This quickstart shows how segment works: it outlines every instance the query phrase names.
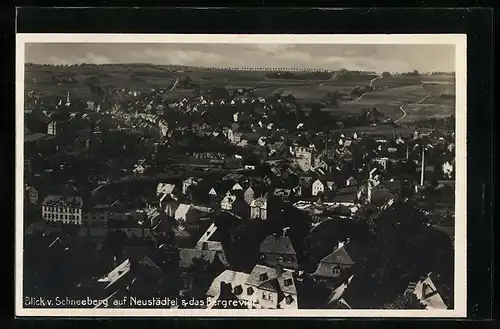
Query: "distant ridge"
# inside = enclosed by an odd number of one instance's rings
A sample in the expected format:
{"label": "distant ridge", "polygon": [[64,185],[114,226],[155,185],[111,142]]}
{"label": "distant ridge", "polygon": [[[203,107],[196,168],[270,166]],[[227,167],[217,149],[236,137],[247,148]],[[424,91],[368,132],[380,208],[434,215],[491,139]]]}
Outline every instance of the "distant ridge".
{"label": "distant ridge", "polygon": [[[345,69],[335,69],[327,68],[323,69],[311,68],[287,68],[283,67],[281,68],[277,67],[271,68],[261,68],[214,66],[182,65],[167,64],[161,65],[147,63],[120,63],[98,64],[86,63],[66,65],[44,64],[28,63],[24,65],[30,67],[64,67],[87,66],[130,66],[155,67],[161,69],[187,70],[208,71],[243,71],[266,72],[338,72],[342,71],[353,72],[360,72],[370,74],[379,74],[374,71],[361,71]],[[418,75],[454,75],[456,72],[422,72]],[[400,74],[404,72],[393,72],[393,74]]]}

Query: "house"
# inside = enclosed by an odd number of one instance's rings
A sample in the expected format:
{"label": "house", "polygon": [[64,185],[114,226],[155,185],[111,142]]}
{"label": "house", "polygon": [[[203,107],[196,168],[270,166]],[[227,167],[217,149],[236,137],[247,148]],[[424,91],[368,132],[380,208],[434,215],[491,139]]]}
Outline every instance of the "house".
{"label": "house", "polygon": [[357,182],[355,178],[351,176],[352,177],[349,177],[346,181],[346,186],[353,186],[357,185]]}
{"label": "house", "polygon": [[316,195],[321,194],[325,193],[325,187],[326,183],[325,183],[320,179],[318,179],[314,181],[312,185],[312,190],[311,194],[314,196],[318,196]]}
{"label": "house", "polygon": [[245,202],[250,205],[254,199],[255,197],[255,193],[254,189],[250,186],[245,190],[244,194],[244,198]]}
{"label": "house", "polygon": [[267,197],[259,197],[251,202],[250,205],[250,218],[253,219],[261,219],[266,220],[267,218]]}
{"label": "house", "polygon": [[104,204],[96,204],[90,207],[89,207],[83,211],[82,220],[82,224],[88,227],[106,227],[108,220],[111,216],[111,212],[110,205]]}
{"label": "house", "polygon": [[48,195],[42,202],[42,218],[47,221],[58,222],[69,224],[73,224],[82,225],[83,201],[82,197],[72,196]]}
{"label": "house", "polygon": [[396,200],[399,196],[402,188],[401,184],[393,179],[387,180],[381,180],[377,177],[373,177],[375,178],[370,178],[367,182],[360,187],[358,193],[360,200],[364,199],[368,203],[372,203],[377,205],[386,204],[390,200]]}
{"label": "house", "polygon": [[190,186],[197,186],[199,182],[200,181],[192,177],[189,177],[183,181],[182,189],[182,193],[185,195],[186,195]]}
{"label": "house", "polygon": [[58,121],[50,121],[47,128],[47,134],[50,135],[57,135],[61,133],[62,131],[62,122]]}
{"label": "house", "polygon": [[175,213],[181,203],[172,198],[168,198],[162,202],[161,205],[164,209],[165,214],[169,217],[175,217]]}
{"label": "house", "polygon": [[233,195],[228,192],[221,202],[221,209],[228,211],[233,213],[241,218],[248,218],[250,215],[250,208],[248,204],[242,199],[238,198],[237,196]]}
{"label": "house", "polygon": [[162,202],[168,197],[170,198],[174,198],[175,185],[171,184],[163,183],[159,183],[157,187],[157,197],[159,197],[159,205],[162,206]]}
{"label": "house", "polygon": [[179,251],[180,287],[179,294],[182,296],[194,290],[195,287],[200,287],[209,286],[215,276],[223,271],[229,266],[224,251],[182,248]]}
{"label": "house", "polygon": [[450,292],[450,287],[448,287],[444,284],[441,284],[439,274],[431,272],[426,277],[416,283],[413,294],[419,299],[421,303],[425,305],[426,309],[444,310],[448,309],[448,299]]}
{"label": "house", "polygon": [[243,141],[243,133],[238,131],[237,131],[230,134],[231,138],[230,140],[232,144],[237,144]]}
{"label": "house", "polygon": [[361,261],[361,252],[359,248],[351,242],[347,241],[346,243],[340,242],[335,250],[321,260],[316,270],[313,274],[313,276],[321,279],[344,279],[354,274],[354,269],[353,268],[356,263]]}
{"label": "house", "polygon": [[338,189],[335,193],[334,197],[332,198],[331,202],[336,205],[343,205],[341,206],[351,207],[356,205],[359,203],[358,198],[358,193],[359,187],[355,185],[352,186],[342,187]]}
{"label": "house", "polygon": [[278,265],[288,269],[292,269],[294,270],[299,268],[297,257],[295,250],[292,245],[290,240],[288,236],[284,236],[268,235],[262,242],[259,249],[261,261],[265,264],[273,267]]}
{"label": "house", "polygon": [[106,275],[98,279],[97,282],[102,285],[103,293],[103,302],[95,307],[106,307],[104,301],[121,291],[129,290],[128,292],[137,297],[141,297],[149,295],[156,295],[161,292],[164,276],[163,270],[147,256],[127,258]]}
{"label": "house", "polygon": [[237,301],[242,301],[242,303],[231,303],[232,308],[237,308],[233,305],[243,305],[247,308],[258,308],[252,304],[248,297],[248,292],[253,292],[252,290],[248,290],[249,286],[246,285],[249,275],[247,273],[230,270],[226,270],[215,278],[206,292],[207,302],[207,308],[211,308],[216,305],[218,300],[229,298],[224,294],[224,288],[227,288],[226,295],[228,291],[234,298],[235,296]]}
{"label": "house", "polygon": [[231,211],[232,209],[233,204],[236,200],[236,196],[231,194],[228,192],[222,200],[220,206],[221,204],[221,209]]}
{"label": "house", "polygon": [[145,170],[145,166],[144,166],[141,164],[137,165],[135,165],[133,171],[136,174],[144,174]]}
{"label": "house", "polygon": [[283,198],[281,199],[286,199],[290,197],[291,193],[291,189],[281,188],[275,188],[273,192],[273,195],[276,196]]}
{"label": "house", "polygon": [[307,171],[311,169],[311,168],[314,164],[315,156],[315,148],[311,146],[309,147],[305,147],[299,146],[301,147],[296,147],[294,151],[297,164],[303,171]]}
{"label": "house", "polygon": [[181,203],[177,208],[174,215],[175,220],[179,223],[191,223],[196,221],[196,220],[199,216],[199,211],[192,206],[193,205]]}
{"label": "house", "polygon": [[260,265],[256,265],[252,270],[247,279],[246,284],[247,288],[245,292],[246,294],[245,298],[252,305],[258,305],[259,308],[272,309],[298,309],[298,295],[295,278],[293,272],[276,268]]}
{"label": "house", "polygon": [[291,271],[283,271],[260,265],[256,265],[252,270],[250,274],[228,270],[226,270],[216,277],[206,292],[207,300],[211,305],[221,292],[221,288],[226,285],[236,299],[243,302],[236,304],[244,305],[248,308],[281,309],[298,309],[298,295],[296,285],[296,280]]}
{"label": "house", "polygon": [[243,187],[237,182],[236,182],[231,189],[233,191],[242,191],[243,189]]}

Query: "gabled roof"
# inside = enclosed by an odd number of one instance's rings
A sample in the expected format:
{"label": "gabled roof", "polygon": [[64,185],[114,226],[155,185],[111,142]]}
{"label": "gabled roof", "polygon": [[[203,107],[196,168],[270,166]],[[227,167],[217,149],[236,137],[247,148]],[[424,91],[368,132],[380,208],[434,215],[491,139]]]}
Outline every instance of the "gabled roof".
{"label": "gabled roof", "polygon": [[252,270],[246,282],[247,285],[256,287],[260,287],[266,283],[273,280],[277,279],[277,274],[275,269],[273,268],[261,265],[256,265]]}
{"label": "gabled roof", "polygon": [[355,263],[354,262],[351,258],[343,246],[322,259],[321,262],[326,263],[339,264],[348,265],[352,265]]}
{"label": "gabled roof", "polygon": [[349,243],[344,244],[325,257],[320,261],[323,263],[340,264],[349,265],[353,265],[362,258],[362,252],[357,245],[351,242],[347,242]]}
{"label": "gabled roof", "polygon": [[220,293],[221,283],[227,283],[231,284],[231,287],[234,292],[234,287],[241,286],[245,291],[247,287],[246,283],[248,279],[249,274],[243,272],[239,272],[231,270],[226,270],[216,277],[208,289],[206,295],[210,297],[217,297]]}
{"label": "gabled roof", "polygon": [[157,187],[157,195],[164,194],[171,194],[175,188],[175,185],[166,183],[159,183]]}
{"label": "gabled roof", "polygon": [[190,210],[191,206],[192,205],[186,204],[182,204],[181,202],[175,212],[175,219],[179,219],[185,217],[188,211]]}
{"label": "gabled roof", "polygon": [[227,265],[225,258],[220,256],[220,251],[190,249],[184,248],[179,250],[179,267],[187,269],[193,265],[196,259],[201,259],[210,263],[214,263],[217,258],[225,265]]}
{"label": "gabled roof", "polygon": [[120,279],[130,272],[131,268],[131,263],[129,259],[127,259],[102,278],[97,281],[100,282],[108,283],[105,289],[109,288],[111,286]]}
{"label": "gabled roof", "polygon": [[289,238],[286,236],[280,236],[268,235],[260,245],[260,253],[269,253],[284,254],[295,255],[296,253]]}

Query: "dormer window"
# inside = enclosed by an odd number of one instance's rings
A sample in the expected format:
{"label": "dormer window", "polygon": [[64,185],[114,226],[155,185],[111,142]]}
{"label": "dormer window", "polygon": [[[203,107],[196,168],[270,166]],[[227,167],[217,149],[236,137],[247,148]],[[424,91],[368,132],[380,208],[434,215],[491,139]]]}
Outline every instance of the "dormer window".
{"label": "dormer window", "polygon": [[287,286],[291,286],[293,284],[293,280],[291,279],[285,279],[284,281],[284,285]]}
{"label": "dormer window", "polygon": [[248,287],[247,290],[247,295],[249,295],[249,296],[253,294],[254,293],[254,289],[252,287]]}
{"label": "dormer window", "polygon": [[278,260],[279,262],[283,262],[284,261],[284,257],[280,255],[279,257],[278,255]]}
{"label": "dormer window", "polygon": [[203,242],[202,245],[202,249],[204,250],[208,250],[208,242]]}
{"label": "dormer window", "polygon": [[341,271],[340,267],[336,266],[332,269],[332,271],[334,276],[340,276],[341,272]]}
{"label": "dormer window", "polygon": [[262,281],[266,281],[268,279],[268,275],[267,273],[263,273],[259,275],[259,279],[262,283]]}
{"label": "dormer window", "polygon": [[242,286],[240,285],[236,286],[234,289],[234,293],[235,295],[239,295],[242,294],[243,290]]}

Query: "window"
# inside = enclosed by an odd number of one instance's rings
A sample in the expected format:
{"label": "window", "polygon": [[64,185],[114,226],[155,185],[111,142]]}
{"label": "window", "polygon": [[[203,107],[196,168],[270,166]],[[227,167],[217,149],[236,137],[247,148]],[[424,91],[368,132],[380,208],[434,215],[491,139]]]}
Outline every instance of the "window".
{"label": "window", "polygon": [[287,296],[285,299],[287,305],[288,305],[292,304],[293,300],[294,299],[290,296]]}
{"label": "window", "polygon": [[262,293],[262,298],[263,300],[267,300],[267,293],[265,292]]}
{"label": "window", "polygon": [[267,273],[263,273],[259,275],[260,282],[261,281],[266,281],[268,279],[268,275]]}
{"label": "window", "polygon": [[283,262],[284,261],[284,257],[280,255],[279,257],[278,255],[278,262]]}
{"label": "window", "polygon": [[290,279],[285,279],[284,281],[284,285],[287,286],[291,286],[293,284],[293,280],[289,278]]}
{"label": "window", "polygon": [[333,275],[335,276],[339,276],[341,273],[341,268],[339,266],[335,266],[333,269]]}
{"label": "window", "polygon": [[59,210],[59,212],[63,212],[63,208],[60,207]]}
{"label": "window", "polygon": [[247,295],[249,295],[249,296],[253,294],[254,293],[254,289],[252,287],[248,287],[247,290]]}
{"label": "window", "polygon": [[266,258],[264,254],[263,253],[260,257],[261,260],[265,260]]}
{"label": "window", "polygon": [[239,285],[235,287],[234,290],[234,294],[237,295],[241,295],[243,291],[243,289],[241,285]]}

